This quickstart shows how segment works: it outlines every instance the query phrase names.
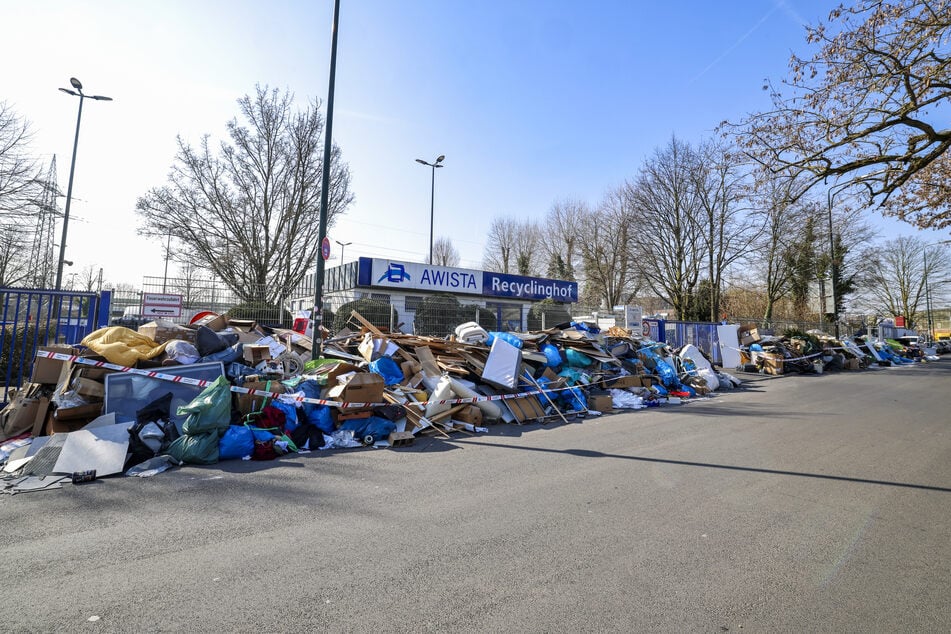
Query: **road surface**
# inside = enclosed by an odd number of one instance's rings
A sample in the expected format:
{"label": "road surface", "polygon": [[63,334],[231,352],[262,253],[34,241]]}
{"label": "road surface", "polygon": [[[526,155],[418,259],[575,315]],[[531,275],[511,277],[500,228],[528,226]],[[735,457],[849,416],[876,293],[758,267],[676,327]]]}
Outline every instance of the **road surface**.
{"label": "road surface", "polygon": [[407,449],[316,452],[265,463],[233,461],[207,467],[186,467],[149,478],[113,477],[56,491],[0,497],[1,631],[235,631],[722,632],[726,631],[937,632],[951,629],[951,358],[911,367],[751,380],[744,389],[685,405],[629,412],[546,426],[493,426],[487,435],[421,440]]}

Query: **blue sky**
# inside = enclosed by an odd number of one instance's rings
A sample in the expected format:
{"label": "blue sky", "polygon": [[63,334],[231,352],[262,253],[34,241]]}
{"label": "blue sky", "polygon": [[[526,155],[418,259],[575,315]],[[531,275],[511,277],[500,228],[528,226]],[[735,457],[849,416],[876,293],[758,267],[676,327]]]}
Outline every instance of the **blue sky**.
{"label": "blue sky", "polygon": [[[345,260],[366,256],[423,261],[429,248],[430,169],[413,162],[446,154],[445,167],[436,172],[434,234],[451,238],[467,268],[480,268],[486,231],[494,217],[542,218],[555,201],[570,197],[596,204],[607,190],[633,176],[644,160],[674,135],[693,144],[712,134],[716,124],[768,106],[762,79],[782,80],[791,51],[806,53],[803,24],[824,18],[835,2],[812,0],[710,2],[434,0],[341,0],[333,137],[351,166],[356,203],[330,233],[330,239],[353,243],[345,249]],[[162,246],[135,235],[134,201],[149,188],[163,184],[174,155],[176,133],[196,144],[204,133],[220,140],[228,120],[237,115],[236,100],[259,84],[290,89],[301,100],[327,97],[332,1],[116,0],[0,0],[0,96],[34,124],[34,153],[46,160],[56,153],[60,186],[66,190],[77,102],[59,91],[75,75],[88,93],[112,96],[113,102],[85,102],[66,257],[82,266],[102,266],[107,281],[139,283],[143,275],[163,275]],[[915,233],[912,228],[869,215],[884,236]],[[330,265],[340,262],[336,243]]]}

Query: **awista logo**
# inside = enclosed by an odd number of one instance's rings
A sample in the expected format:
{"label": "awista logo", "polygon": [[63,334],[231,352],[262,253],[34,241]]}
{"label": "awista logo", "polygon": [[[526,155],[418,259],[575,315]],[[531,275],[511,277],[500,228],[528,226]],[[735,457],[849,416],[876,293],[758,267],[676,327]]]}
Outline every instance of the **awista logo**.
{"label": "awista logo", "polygon": [[407,273],[403,264],[393,263],[391,262],[385,273],[378,279],[377,283],[384,281],[384,280],[391,283],[400,283],[411,280],[411,276]]}

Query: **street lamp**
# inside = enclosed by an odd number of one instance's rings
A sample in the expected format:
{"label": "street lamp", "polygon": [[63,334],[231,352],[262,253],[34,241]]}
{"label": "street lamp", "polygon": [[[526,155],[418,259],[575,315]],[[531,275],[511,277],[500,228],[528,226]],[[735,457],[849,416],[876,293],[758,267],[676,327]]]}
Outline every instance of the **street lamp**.
{"label": "street lamp", "polygon": [[839,337],[839,326],[837,316],[836,305],[835,288],[837,277],[837,269],[836,256],[834,244],[833,219],[833,201],[835,196],[852,183],[846,183],[837,188],[831,188],[827,190],[827,199],[828,221],[830,266],[831,284],[830,292],[832,300],[832,313],[834,324],[834,334],[837,340]]}
{"label": "street lamp", "polygon": [[433,265],[433,237],[434,215],[434,187],[435,169],[443,167],[440,163],[445,159],[445,155],[441,155],[432,163],[430,163],[421,159],[415,159],[417,163],[432,167],[431,201],[431,215],[430,230],[429,253],[429,264]]}
{"label": "street lamp", "polygon": [[341,254],[340,258],[341,262],[341,266],[344,262],[344,248],[352,244],[352,242],[348,242],[344,243],[337,240],[335,240],[336,243],[341,246]]}
{"label": "street lamp", "polygon": [[55,291],[61,288],[69,216],[76,158],[82,111],[84,99],[88,98],[93,100],[112,101],[110,97],[98,95],[87,95],[82,92],[82,84],[77,78],[70,78],[70,82],[74,90],[59,87],[59,90],[73,96],[79,96],[79,104],[72,156],[64,214],[57,273],[55,283]]}

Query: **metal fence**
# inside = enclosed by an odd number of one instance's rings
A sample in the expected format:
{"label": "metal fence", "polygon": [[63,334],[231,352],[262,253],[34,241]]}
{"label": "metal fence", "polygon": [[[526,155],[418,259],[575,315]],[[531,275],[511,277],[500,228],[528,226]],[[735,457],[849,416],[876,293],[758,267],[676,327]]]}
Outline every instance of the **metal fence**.
{"label": "metal fence", "polygon": [[54,343],[77,344],[88,334],[104,325],[108,321],[110,292],[97,293],[17,288],[0,288],[0,378],[3,388],[0,394],[0,402],[6,403],[8,391],[19,388],[31,373],[35,355],[39,347]]}

